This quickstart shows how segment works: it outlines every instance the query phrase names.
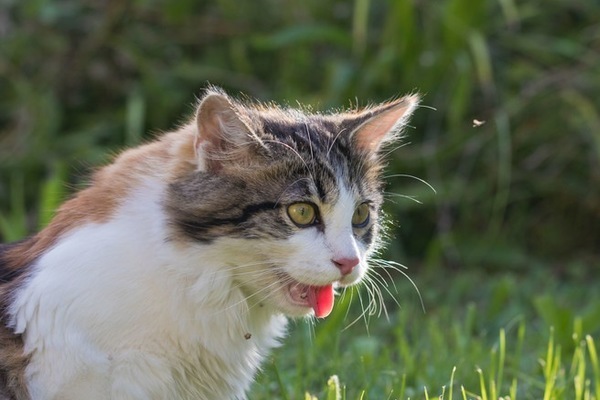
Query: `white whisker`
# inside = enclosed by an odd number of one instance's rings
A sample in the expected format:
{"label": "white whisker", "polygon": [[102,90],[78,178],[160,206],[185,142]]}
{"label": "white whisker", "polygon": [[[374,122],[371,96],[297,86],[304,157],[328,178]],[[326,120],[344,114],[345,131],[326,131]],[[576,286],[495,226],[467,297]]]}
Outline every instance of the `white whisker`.
{"label": "white whisker", "polygon": [[[249,304],[248,300],[252,299],[260,294],[265,292],[269,292],[271,288],[279,286],[279,288],[283,287],[292,281],[288,282],[275,281],[263,287],[259,290],[255,292],[250,295],[245,297],[241,300],[229,305],[225,308],[218,311],[214,313],[218,313],[223,312],[238,306],[244,304],[248,306]],[[256,303],[248,307],[249,308],[245,311],[249,311],[260,303],[258,300]],[[271,296],[267,295],[260,300],[266,300]],[[235,286],[232,288],[238,289],[241,287]],[[270,293],[274,294],[276,292],[272,290]]]}
{"label": "white whisker", "polygon": [[415,202],[419,204],[423,204],[422,202],[415,197],[413,196],[395,193],[385,192],[384,195],[384,197],[393,196],[408,199]]}
{"label": "white whisker", "polygon": [[401,269],[407,270],[408,268],[402,264],[393,261],[387,260],[378,260],[375,262],[379,262],[381,266],[385,268],[389,268],[396,271],[404,276],[411,284],[415,290],[419,298],[423,312],[424,312],[425,314],[426,310],[422,296],[415,282],[411,279],[407,273]]}
{"label": "white whisker", "polygon": [[[379,282],[381,286],[390,296],[396,305],[400,308],[401,308],[401,306],[399,302],[389,288],[389,284],[386,281],[376,270],[372,270],[372,274],[373,274],[372,278],[378,282]],[[395,284],[394,283],[394,288],[396,288]],[[396,292],[397,294],[397,289]]]}
{"label": "white whisker", "polygon": [[382,156],[381,157],[385,159],[386,158],[391,154],[397,150],[411,144],[412,143],[408,141],[396,146],[382,154]]}
{"label": "white whisker", "polygon": [[391,175],[388,175],[383,178],[386,179],[400,177],[410,178],[418,181],[424,184],[430,189],[432,190],[434,194],[437,194],[437,192],[433,186],[423,179],[417,177],[409,174],[395,174]]}
{"label": "white whisker", "polygon": [[[377,276],[369,276],[369,281],[373,286],[374,291],[377,295],[377,300],[379,300],[379,306],[377,314],[378,318],[383,313],[389,322],[389,314],[388,314],[384,299],[383,294],[380,288],[376,283],[380,283],[381,286],[381,277]],[[391,294],[388,289],[384,286],[384,287],[391,296]],[[375,300],[375,306],[377,306],[377,302]],[[393,294],[391,298],[394,298]]]}

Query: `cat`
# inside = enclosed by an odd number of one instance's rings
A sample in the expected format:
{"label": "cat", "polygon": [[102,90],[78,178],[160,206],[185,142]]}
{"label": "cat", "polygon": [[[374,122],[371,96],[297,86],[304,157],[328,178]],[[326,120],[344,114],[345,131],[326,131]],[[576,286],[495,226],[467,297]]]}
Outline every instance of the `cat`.
{"label": "cat", "polygon": [[89,186],[64,203],[46,229],[27,239],[0,248],[0,399],[244,399],[262,360],[285,334],[287,317],[325,317],[333,310],[334,290],[358,283],[367,275],[367,260],[378,244],[382,198],[382,146],[397,139],[419,100],[416,94],[373,106],[327,114],[233,98],[217,87],[209,87],[200,100],[194,120],[148,143],[123,152],[110,164],[96,171]]}

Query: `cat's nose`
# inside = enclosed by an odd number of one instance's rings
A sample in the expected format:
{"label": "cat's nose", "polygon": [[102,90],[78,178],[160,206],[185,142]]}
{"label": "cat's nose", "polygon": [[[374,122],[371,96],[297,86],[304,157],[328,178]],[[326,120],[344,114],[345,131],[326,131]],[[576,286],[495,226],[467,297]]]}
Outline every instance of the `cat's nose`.
{"label": "cat's nose", "polygon": [[350,257],[352,258],[342,258],[332,259],[333,264],[339,269],[343,276],[350,274],[353,270],[359,263],[360,262],[359,258],[355,257]]}

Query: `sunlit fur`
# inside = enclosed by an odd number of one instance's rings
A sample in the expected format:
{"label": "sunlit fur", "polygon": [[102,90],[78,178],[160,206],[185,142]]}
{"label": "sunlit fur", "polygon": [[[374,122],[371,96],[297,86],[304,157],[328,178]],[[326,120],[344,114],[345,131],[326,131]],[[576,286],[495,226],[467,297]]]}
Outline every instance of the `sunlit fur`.
{"label": "sunlit fur", "polygon": [[[0,398],[33,399],[243,399],[263,359],[285,333],[286,318],[312,315],[312,308],[290,297],[290,285],[334,286],[343,288],[362,281],[370,299],[363,311],[371,314],[384,287],[383,276],[366,265],[378,242],[380,206],[383,200],[380,147],[397,136],[418,101],[415,95],[365,109],[325,115],[235,101],[217,89],[210,89],[201,100],[195,121],[153,142],[125,152],[95,175],[90,186],[64,204],[50,226],[31,238],[0,250],[0,320]],[[317,207],[319,217],[313,226],[297,227],[285,211],[293,202],[309,202]],[[367,225],[353,228],[351,221],[357,205],[368,203],[371,215]],[[342,273],[334,260],[355,258],[360,261],[348,274]]]}

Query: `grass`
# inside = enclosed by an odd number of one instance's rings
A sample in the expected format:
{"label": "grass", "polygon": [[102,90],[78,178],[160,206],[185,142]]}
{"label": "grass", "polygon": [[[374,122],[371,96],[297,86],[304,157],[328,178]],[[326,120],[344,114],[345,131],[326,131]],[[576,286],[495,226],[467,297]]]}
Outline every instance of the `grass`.
{"label": "grass", "polygon": [[[593,283],[577,282],[561,282],[539,274],[520,276],[510,273],[494,276],[475,273],[452,276],[429,276],[423,273],[413,277],[420,286],[426,305],[426,313],[422,310],[419,299],[411,285],[403,281],[397,283],[402,306],[390,313],[389,318],[373,318],[350,325],[361,309],[356,295],[351,303],[348,296],[342,297],[331,316],[324,320],[294,323],[289,336],[268,362],[254,387],[250,398],[297,399],[301,398],[332,399],[511,399],[600,400],[600,368],[596,349],[600,344],[600,320],[595,317],[600,309],[600,297]],[[563,320],[551,317],[558,309],[565,314]],[[549,302],[546,293],[554,293]],[[439,287],[450,287],[440,292]]]}

